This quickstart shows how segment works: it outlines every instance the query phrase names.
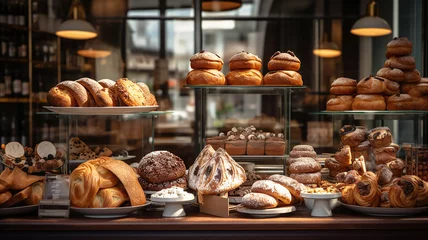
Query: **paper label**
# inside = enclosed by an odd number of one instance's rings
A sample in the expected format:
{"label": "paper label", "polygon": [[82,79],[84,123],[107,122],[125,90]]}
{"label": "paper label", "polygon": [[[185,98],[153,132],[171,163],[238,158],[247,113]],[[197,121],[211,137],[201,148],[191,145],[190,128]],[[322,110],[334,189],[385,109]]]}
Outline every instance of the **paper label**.
{"label": "paper label", "polygon": [[68,218],[69,216],[70,205],[69,194],[69,176],[65,175],[56,175],[50,174],[46,175],[45,184],[44,194],[43,198],[40,202],[39,207],[39,217],[63,217]]}

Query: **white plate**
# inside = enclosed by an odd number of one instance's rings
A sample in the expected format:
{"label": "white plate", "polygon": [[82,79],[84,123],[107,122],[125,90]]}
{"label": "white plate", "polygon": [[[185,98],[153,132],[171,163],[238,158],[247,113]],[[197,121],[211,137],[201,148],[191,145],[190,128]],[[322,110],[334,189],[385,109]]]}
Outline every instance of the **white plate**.
{"label": "white plate", "polygon": [[36,212],[38,209],[39,205],[30,205],[28,206],[13,207],[5,208],[0,208],[0,216],[9,216],[23,214],[32,212]]}
{"label": "white plate", "polygon": [[143,113],[153,111],[158,109],[160,107],[157,105],[155,106],[139,106],[131,107],[133,106],[121,107],[63,107],[45,106],[43,107],[49,110],[55,112],[59,114],[78,115],[119,115],[126,114]]}
{"label": "white plate", "polygon": [[144,207],[148,205],[152,202],[148,201],[147,200],[146,204],[135,206],[120,207],[114,208],[80,208],[72,207],[70,208],[71,210],[79,213],[84,215],[85,217],[92,218],[116,218],[123,217]]}
{"label": "white plate", "polygon": [[374,216],[389,216],[393,217],[398,216],[406,216],[415,215],[423,212],[427,212],[428,211],[428,207],[403,208],[392,208],[370,207],[366,207],[355,205],[350,205],[339,201],[341,205],[354,211]]}
{"label": "white plate", "polygon": [[327,193],[323,194],[317,193],[307,193],[301,192],[300,195],[301,197],[311,199],[329,199],[338,198],[342,196],[342,194],[340,192],[336,193]]}
{"label": "white plate", "polygon": [[253,209],[245,208],[240,204],[236,206],[236,210],[237,212],[249,214],[253,216],[254,217],[266,218],[267,217],[275,217],[281,214],[294,212],[297,209],[293,206],[280,207],[268,209]]}
{"label": "white plate", "polygon": [[186,194],[188,195],[184,197],[170,198],[163,198],[155,197],[151,196],[150,200],[154,202],[166,203],[181,202],[186,202],[194,200],[194,195],[192,194]]}

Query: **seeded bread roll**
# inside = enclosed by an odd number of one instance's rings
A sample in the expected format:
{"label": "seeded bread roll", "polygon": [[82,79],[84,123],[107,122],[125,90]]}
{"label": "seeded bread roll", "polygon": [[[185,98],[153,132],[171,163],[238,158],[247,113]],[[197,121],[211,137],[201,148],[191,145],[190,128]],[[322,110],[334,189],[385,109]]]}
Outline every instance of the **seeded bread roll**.
{"label": "seeded bread roll", "polygon": [[69,81],[68,79],[67,81],[63,81],[61,82],[57,85],[58,87],[67,89],[73,96],[77,103],[79,107],[89,107],[89,101],[86,89],[80,84],[74,81]]}
{"label": "seeded bread roll", "polygon": [[396,95],[389,96],[387,100],[387,110],[409,110],[413,109],[413,105],[412,98],[410,95],[406,94],[394,94]]}
{"label": "seeded bread roll", "polygon": [[405,79],[405,74],[402,70],[395,68],[381,68],[377,73],[376,75],[380,77],[386,78],[393,81],[398,82],[403,82],[407,79]]}
{"label": "seeded bread roll", "polygon": [[357,81],[353,79],[342,77],[339,78],[333,81],[332,85],[331,83],[330,93],[336,95],[351,95],[356,94],[357,90],[356,85],[357,87]]}
{"label": "seeded bread roll", "polygon": [[254,69],[242,69],[240,70],[235,70],[231,71],[226,75],[226,79],[227,85],[263,85],[263,77],[262,73],[258,70]]}
{"label": "seeded bread roll", "polygon": [[370,76],[360,80],[357,85],[357,90],[358,94],[379,94],[383,93],[386,89],[386,85],[384,79],[376,76]]}
{"label": "seeded bread roll", "polygon": [[253,69],[258,70],[260,71],[262,66],[262,62],[260,58],[257,56],[251,53],[243,51],[241,51],[232,56],[229,61],[229,67],[230,71],[246,69]]}
{"label": "seeded bread roll", "polygon": [[280,184],[270,180],[259,180],[255,182],[254,182],[251,188],[251,192],[257,193],[261,193],[266,194],[275,198],[281,201],[286,204],[290,204],[290,203],[292,199],[291,194],[288,189],[283,186]]}
{"label": "seeded bread roll", "polygon": [[355,97],[352,105],[352,109],[355,110],[385,110],[386,108],[386,104],[385,100],[383,96],[379,94],[360,94]]}
{"label": "seeded bread roll", "polygon": [[305,159],[298,161],[297,161],[291,164],[290,165],[288,169],[290,173],[308,173],[319,172],[321,169],[321,165],[315,160],[311,158],[307,159]]}
{"label": "seeded bread roll", "polygon": [[190,58],[190,62],[191,68],[196,69],[215,69],[220,71],[222,69],[223,65],[223,60],[216,54],[202,50],[201,51],[195,54]]}
{"label": "seeded bread roll", "polygon": [[47,96],[47,100],[49,105],[59,107],[74,107],[78,106],[78,105],[75,99],[71,93],[67,89],[56,86],[52,88],[48,92]]}
{"label": "seeded bread roll", "polygon": [[415,69],[416,65],[416,64],[415,60],[413,56],[392,56],[386,60],[384,66],[384,67],[397,68],[403,70],[411,70]]}
{"label": "seeded bread roll", "polygon": [[247,208],[254,209],[265,209],[274,208],[278,205],[278,201],[275,198],[263,193],[248,193],[242,197],[242,205]]}
{"label": "seeded bread roll", "polygon": [[186,84],[191,85],[225,85],[226,81],[225,77],[222,72],[219,71],[215,69],[196,69],[189,72],[186,79]]}
{"label": "seeded bread roll", "polygon": [[352,106],[354,98],[354,96],[350,95],[338,95],[328,100],[326,106],[326,110],[329,111],[343,111],[352,110]]}
{"label": "seeded bread roll", "polygon": [[394,37],[387,45],[386,57],[389,58],[392,56],[399,56],[410,55],[412,52],[412,44],[408,39],[407,37]]}
{"label": "seeded bread roll", "polygon": [[268,63],[268,69],[271,71],[279,70],[283,70],[298,71],[300,68],[301,63],[299,59],[297,57],[292,51],[288,51],[284,53],[277,51],[271,57],[269,62]]}
{"label": "seeded bread roll", "polygon": [[143,178],[148,181],[152,183],[159,183],[174,180],[179,178],[185,175],[186,168],[182,159],[175,155],[167,151],[154,151],[144,156],[139,163],[138,174]]}

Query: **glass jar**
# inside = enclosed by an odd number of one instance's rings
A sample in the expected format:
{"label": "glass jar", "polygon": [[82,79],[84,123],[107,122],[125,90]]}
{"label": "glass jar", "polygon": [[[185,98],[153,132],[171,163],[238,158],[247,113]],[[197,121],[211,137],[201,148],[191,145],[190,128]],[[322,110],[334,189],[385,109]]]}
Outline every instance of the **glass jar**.
{"label": "glass jar", "polygon": [[402,148],[406,151],[405,152],[406,174],[411,175],[416,175],[422,179],[426,181],[428,181],[428,145],[421,145],[403,144]]}

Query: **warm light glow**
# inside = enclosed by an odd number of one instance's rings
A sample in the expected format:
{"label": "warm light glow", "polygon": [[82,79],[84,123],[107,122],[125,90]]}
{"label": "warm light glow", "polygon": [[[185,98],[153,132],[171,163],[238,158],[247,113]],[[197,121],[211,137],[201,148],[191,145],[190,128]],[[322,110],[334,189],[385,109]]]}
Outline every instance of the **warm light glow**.
{"label": "warm light glow", "polygon": [[97,33],[95,32],[91,32],[75,30],[62,30],[56,32],[56,35],[63,38],[66,38],[80,40],[91,39],[97,37]]}
{"label": "warm light glow", "polygon": [[386,35],[390,34],[392,32],[391,29],[379,28],[357,28],[355,29],[351,29],[351,33],[355,35],[361,36],[374,37]]}
{"label": "warm light glow", "polygon": [[343,53],[339,50],[331,49],[314,49],[313,52],[314,55],[324,58],[332,58],[340,56]]}
{"label": "warm light glow", "polygon": [[105,50],[87,49],[77,50],[78,55],[80,55],[84,57],[91,58],[103,58],[109,56],[111,53],[111,51]]}
{"label": "warm light glow", "polygon": [[243,3],[239,0],[206,0],[202,1],[202,10],[205,11],[226,11],[235,9],[239,8],[242,4]]}

